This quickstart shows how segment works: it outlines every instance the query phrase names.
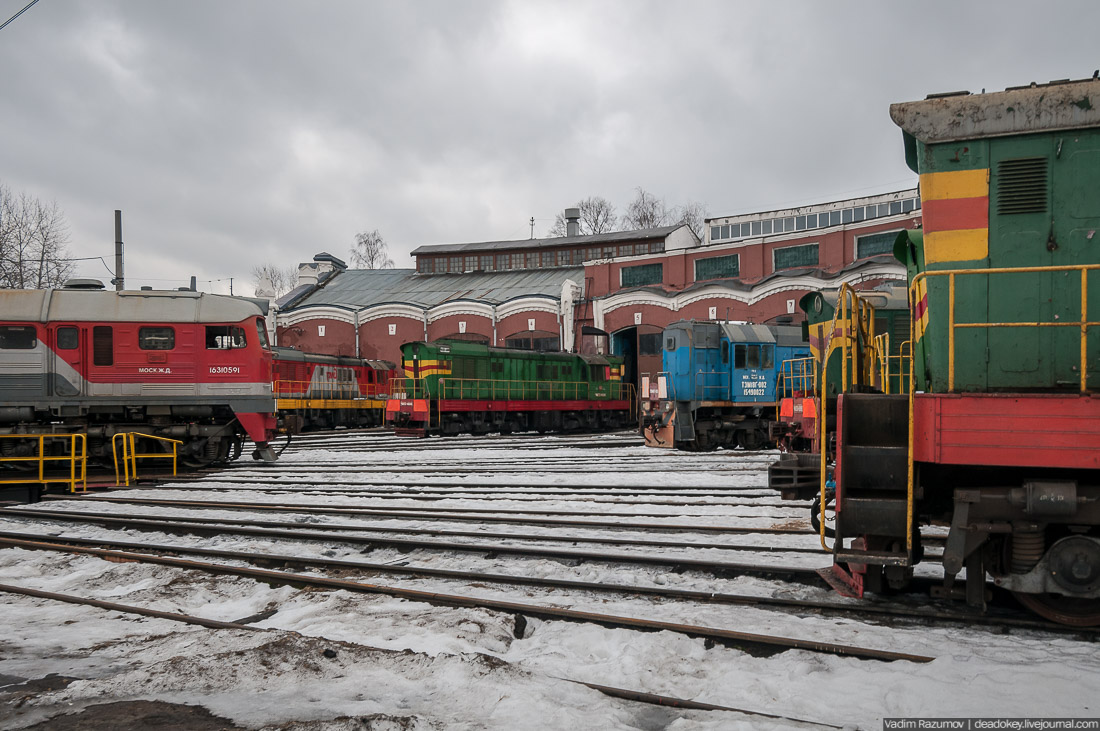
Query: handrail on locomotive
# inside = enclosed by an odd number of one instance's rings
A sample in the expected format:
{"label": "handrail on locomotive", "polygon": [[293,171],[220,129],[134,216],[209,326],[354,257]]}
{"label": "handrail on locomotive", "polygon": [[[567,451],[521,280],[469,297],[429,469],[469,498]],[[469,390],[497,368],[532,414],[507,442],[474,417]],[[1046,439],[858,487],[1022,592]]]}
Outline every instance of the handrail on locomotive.
{"label": "handrail on locomotive", "polygon": [[[56,482],[69,484],[69,491],[75,493],[77,482],[81,483],[83,492],[87,490],[87,436],[82,433],[35,433],[31,434],[1,434],[0,440],[21,440],[34,439],[37,443],[37,456],[0,456],[0,463],[17,462],[38,462],[38,479],[30,479],[24,476],[8,480],[0,480],[0,484],[20,484],[28,482],[37,482],[44,485]],[[45,462],[69,461],[69,478],[48,477],[45,473]],[[46,452],[45,443],[47,439],[54,440],[70,440],[68,454],[48,456]],[[78,477],[77,472],[78,463],[80,467]]]}
{"label": "handrail on locomotive", "polygon": [[[1088,321],[1088,272],[1100,270],[1100,264],[1083,264],[1025,267],[1004,267],[981,269],[960,269],[925,271],[914,276],[909,288],[909,298],[910,310],[927,295],[926,280],[932,277],[948,277],[948,393],[955,393],[955,338],[957,329],[978,329],[1024,327],[1040,328],[1045,327],[1074,327],[1080,329],[1080,390],[1082,394],[1088,393],[1087,380],[1087,339],[1089,327],[1100,326],[1100,321]],[[1035,273],[1043,272],[1080,272],[1080,319],[1075,321],[1055,322],[1032,321],[1028,322],[957,322],[955,308],[956,278],[960,276]],[[915,491],[914,449],[915,369],[910,367],[908,410],[907,509],[906,549],[911,554],[913,547],[913,522]]]}

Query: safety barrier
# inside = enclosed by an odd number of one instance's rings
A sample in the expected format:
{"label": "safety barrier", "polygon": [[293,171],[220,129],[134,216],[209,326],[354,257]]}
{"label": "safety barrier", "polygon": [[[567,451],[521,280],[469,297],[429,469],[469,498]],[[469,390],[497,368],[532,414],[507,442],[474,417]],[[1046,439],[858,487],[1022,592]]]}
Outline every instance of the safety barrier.
{"label": "safety barrier", "polygon": [[[81,483],[81,491],[87,491],[87,442],[85,434],[0,434],[0,440],[35,440],[37,444],[37,456],[0,456],[0,463],[29,462],[38,464],[37,478],[21,477],[17,479],[0,480],[0,484],[21,484],[29,482],[35,482],[43,484],[56,483],[64,483],[69,485],[69,491],[75,493],[77,489],[77,483]],[[46,476],[45,466],[47,462],[69,462],[69,478]],[[46,454],[46,440],[58,441],[69,440],[68,455],[51,456]]]}
{"label": "safety barrier", "polygon": [[338,399],[342,400],[363,399],[372,399],[384,396],[382,384],[369,383],[365,388],[356,381],[333,382],[317,381],[319,382],[305,381],[275,380],[272,385],[275,398],[279,399],[320,400]]}
{"label": "safety barrier", "polygon": [[890,333],[883,333],[874,337],[874,349],[877,360],[874,382],[884,394],[899,393],[906,393],[910,382],[910,373],[912,366],[911,341],[902,341],[897,354],[891,354]]}
{"label": "safety barrier", "polygon": [[[121,442],[122,456],[122,471],[125,485],[129,486],[131,477],[137,480],[137,459],[172,459],[172,476],[177,474],[177,458],[178,446],[183,441],[136,432],[123,432],[115,434],[112,438],[112,448],[117,485],[120,481],[119,466],[119,446]],[[171,444],[172,448],[171,452],[137,453],[136,448],[136,437],[156,440],[162,443]]]}

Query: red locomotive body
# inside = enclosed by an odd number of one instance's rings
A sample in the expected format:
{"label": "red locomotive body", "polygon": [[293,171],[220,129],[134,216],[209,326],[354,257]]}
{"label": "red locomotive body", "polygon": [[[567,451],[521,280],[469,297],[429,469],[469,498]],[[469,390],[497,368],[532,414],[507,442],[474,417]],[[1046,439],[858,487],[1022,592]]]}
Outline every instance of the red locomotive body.
{"label": "red locomotive body", "polygon": [[[255,459],[275,460],[269,442],[275,433],[274,400],[271,391],[272,357],[267,342],[261,305],[244,299],[186,291],[105,291],[97,287],[52,290],[14,290],[0,293],[0,434],[83,432],[88,437],[88,457],[103,459],[111,456],[111,437],[119,432],[134,431],[183,441],[178,454],[185,465],[200,466],[239,456],[245,435],[256,444]],[[4,440],[4,450],[22,449],[18,440]]]}
{"label": "red locomotive body", "polygon": [[368,360],[350,357],[304,353],[292,348],[276,347],[274,351],[274,391],[283,428],[292,432],[305,429],[381,425],[391,377],[395,375],[395,365],[387,361]]}

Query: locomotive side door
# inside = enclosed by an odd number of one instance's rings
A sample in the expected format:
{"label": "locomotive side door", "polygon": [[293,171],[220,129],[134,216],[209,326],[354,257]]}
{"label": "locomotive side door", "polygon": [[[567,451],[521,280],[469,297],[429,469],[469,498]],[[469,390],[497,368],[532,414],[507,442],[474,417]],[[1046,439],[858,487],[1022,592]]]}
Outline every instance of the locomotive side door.
{"label": "locomotive side door", "polygon": [[87,336],[76,324],[50,324],[48,331],[49,346],[48,389],[50,395],[64,397],[84,395],[85,391],[84,365]]}
{"label": "locomotive side door", "polygon": [[[1011,138],[990,141],[990,192],[988,266],[992,268],[1050,267],[1055,246],[1050,204],[1052,141],[1047,135],[1037,135],[1032,138]],[[956,362],[959,373],[973,372],[974,380],[956,379],[956,387],[964,390],[1011,389],[1050,383],[1052,375],[1052,327],[1001,327],[972,331],[975,345],[981,347],[980,339],[986,338],[986,352],[965,349],[970,338],[958,338],[956,345]],[[1050,272],[997,274],[984,277],[967,277],[969,286],[977,288],[987,281],[988,322],[1053,322],[1054,279]],[[969,358],[974,364],[986,359],[985,373],[965,364]],[[957,297],[959,312],[968,305]]]}
{"label": "locomotive side door", "polygon": [[[1096,251],[1100,241],[1100,201],[1096,193],[1100,177],[1100,133],[1096,130],[1076,130],[1069,134],[1057,134],[1054,140],[1052,207],[1053,219],[1050,245],[1053,265],[1075,265],[1100,263]],[[1059,327],[1054,334],[1056,359],[1055,385],[1064,388],[1080,387],[1080,331],[1073,327]],[[1078,321],[1081,315],[1081,274],[1075,271],[1056,273],[1053,293],[1054,316],[1066,322]],[[1087,337],[1087,387],[1092,390],[1100,386],[1100,328],[1089,326]],[[1100,321],[1100,270],[1088,271],[1086,295],[1089,322]]]}

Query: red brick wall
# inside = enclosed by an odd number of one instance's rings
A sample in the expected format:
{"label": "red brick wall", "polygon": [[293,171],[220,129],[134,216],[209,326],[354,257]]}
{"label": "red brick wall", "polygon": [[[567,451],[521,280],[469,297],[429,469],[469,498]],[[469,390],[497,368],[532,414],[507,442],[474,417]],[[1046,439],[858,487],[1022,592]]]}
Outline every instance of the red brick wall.
{"label": "red brick wall", "polygon": [[537,312],[522,312],[507,316],[498,321],[497,330],[497,346],[504,346],[506,339],[513,337],[522,337],[530,331],[528,320],[535,319],[535,330],[552,333],[560,336],[559,318],[556,314],[535,311]]}
{"label": "red brick wall", "polygon": [[[386,360],[399,365],[401,361],[400,346],[407,342],[424,340],[424,328],[422,320],[405,317],[394,316],[378,318],[364,323],[360,326],[360,358]],[[389,335],[390,325],[394,326],[395,334]]]}
{"label": "red brick wall", "polygon": [[490,317],[473,314],[464,314],[444,317],[429,323],[428,328],[428,337],[430,341],[460,334],[460,323],[465,321],[465,335],[479,334],[487,338],[487,342],[491,343],[493,336],[493,325]]}
{"label": "red brick wall", "polygon": [[[282,346],[294,347],[301,351],[321,354],[355,356],[355,328],[353,324],[326,318],[316,318],[301,321],[289,326],[277,328],[277,343]],[[326,332],[323,336],[319,334],[319,327],[324,327]]]}

